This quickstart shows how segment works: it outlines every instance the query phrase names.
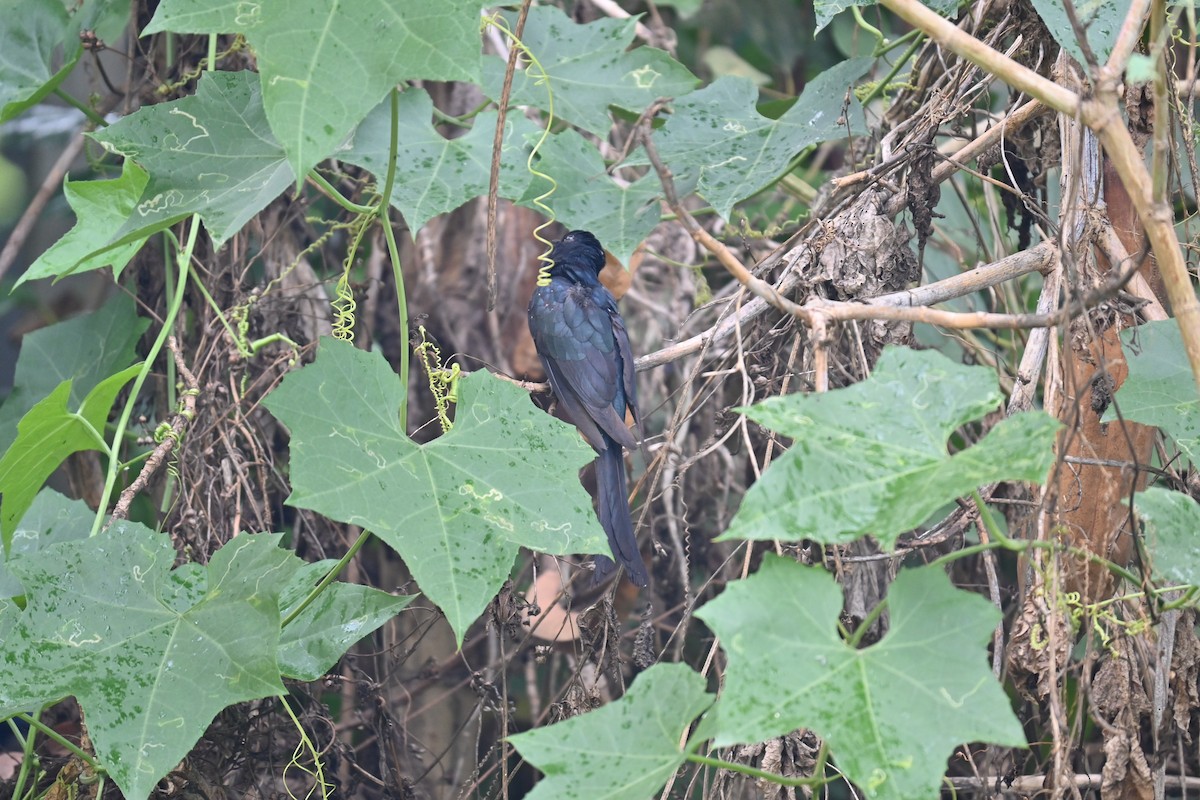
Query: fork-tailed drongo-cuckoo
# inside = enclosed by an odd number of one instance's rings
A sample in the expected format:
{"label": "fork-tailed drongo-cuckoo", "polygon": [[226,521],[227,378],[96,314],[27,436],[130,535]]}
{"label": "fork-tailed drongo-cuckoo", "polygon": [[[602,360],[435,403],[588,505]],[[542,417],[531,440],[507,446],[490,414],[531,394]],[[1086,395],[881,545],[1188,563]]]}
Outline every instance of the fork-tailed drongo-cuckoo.
{"label": "fork-tailed drongo-cuckoo", "polygon": [[[553,245],[549,284],[535,288],[529,307],[529,325],[536,348],[557,401],[599,455],[596,461],[597,513],[613,554],[634,584],[645,587],[649,579],[637,545],[628,504],[624,449],[636,447],[635,439],[625,422],[627,410],[637,419],[634,363],[627,332],[613,295],[600,283],[599,274],[605,264],[605,254],[597,238],[587,231],[571,231]],[[595,560],[595,582],[605,579],[615,569],[612,560],[599,555]]]}

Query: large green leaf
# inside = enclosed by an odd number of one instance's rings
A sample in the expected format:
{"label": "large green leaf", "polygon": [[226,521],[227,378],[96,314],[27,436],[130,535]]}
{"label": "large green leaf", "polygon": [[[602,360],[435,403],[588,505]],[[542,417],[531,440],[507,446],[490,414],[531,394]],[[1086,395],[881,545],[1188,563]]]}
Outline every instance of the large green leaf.
{"label": "large green leaf", "polygon": [[[69,18],[61,0],[23,0],[7,4],[4,9],[4,23],[0,27],[0,122],[8,121],[39,102],[54,90],[72,70],[82,53],[82,47],[78,41],[64,42],[69,26]],[[53,59],[56,48],[63,43],[69,57],[58,71],[53,70]]]}
{"label": "large green leaf", "polygon": [[[403,213],[410,228],[417,232],[431,217],[453,210],[469,200],[488,192],[496,114],[490,111],[479,114],[470,131],[456,139],[446,139],[432,125],[433,103],[424,89],[408,89],[399,96],[397,171],[390,202]],[[337,153],[339,159],[368,169],[375,174],[380,185],[385,180],[390,142],[390,100],[386,100],[371,112],[355,132],[351,150]],[[515,200],[523,194],[532,177],[526,167],[525,137],[536,129],[522,114],[508,114],[502,148],[499,195]]]}
{"label": "large green leaf", "polygon": [[[693,90],[699,81],[688,70],[663,51],[648,46],[626,50],[634,36],[635,20],[602,19],[583,26],[573,22],[558,8],[547,5],[530,8],[522,39],[549,75],[548,85],[539,83],[540,75],[525,69],[514,74],[511,99],[512,104],[547,107],[552,92],[555,115],[601,137],[607,136],[612,123],[607,110],[612,105],[638,114],[658,98],[682,95]],[[507,62],[496,56],[485,58],[483,88],[490,98],[499,99]],[[516,15],[510,12],[504,15],[510,27],[515,26]]]}
{"label": "large green leaf", "polygon": [[46,398],[34,406],[19,422],[17,439],[0,460],[0,537],[7,548],[17,523],[24,515],[41,486],[68,456],[78,451],[107,449],[106,443],[97,437],[102,436],[109,411],[120,390],[140,370],[140,365],[134,365],[100,382],[73,411],[68,405],[71,392],[71,380],[63,382]]}
{"label": "large green leaf", "polygon": [[[838,13],[852,6],[865,6],[876,5],[876,0],[814,0],[813,7],[815,15],[815,26],[814,35],[824,29]],[[944,16],[953,14],[959,6],[959,0],[922,0],[924,5]]]}
{"label": "large green leaf", "polygon": [[[1090,48],[1102,66],[1107,61],[1129,8],[1116,0],[1085,0],[1074,4],[1077,18],[1086,31],[1085,36]],[[1066,12],[1062,0],[1032,0],[1032,5],[1058,43],[1082,65],[1086,66],[1086,61],[1078,41],[1077,33]]]}
{"label": "large green leaf", "polygon": [[[557,184],[554,194],[544,202],[554,208],[558,220],[568,228],[589,230],[620,260],[626,264],[635,249],[658,223],[660,216],[661,183],[655,174],[647,174],[628,186],[620,186],[608,174],[599,152],[575,131],[568,130],[547,139],[540,150],[539,170],[553,177]],[[533,207],[532,200],[550,187],[545,180],[535,179],[521,203]]]}
{"label": "large green leaf", "polygon": [[1160,428],[1173,439],[1185,456],[1194,463],[1200,463],[1200,404],[1193,376],[1184,353],[1180,330],[1175,319],[1149,322],[1122,332],[1121,336],[1129,368],[1128,378],[1114,396],[1115,402],[1105,413],[1104,422],[1116,421],[1118,408],[1124,418]]}
{"label": "large green leaf", "polygon": [[724,538],[800,540],[806,538],[826,543],[849,542],[869,533],[887,548],[893,546],[898,535],[922,523],[938,508],[986,483],[1006,480],[1043,481],[1053,461],[1052,443],[1059,423],[1044,412],[1027,412],[1000,421],[978,444],[950,456],[946,448],[949,435],[957,428],[990,412],[1002,401],[993,370],[956,364],[937,352],[892,347],[883,352],[871,377],[852,386],[822,394],[773,397],[743,412],[766,427],[794,439],[792,447],[751,487]]}
{"label": "large green leaf", "polygon": [[96,753],[127,798],[147,798],[157,781],[185,756],[217,713],[229,704],[284,693],[275,659],[279,641],[279,592],[295,567],[296,558],[277,546],[280,535],[240,535],[216,552],[207,566],[170,571],[176,555],[167,535],[156,534],[135,523],[118,521],[106,532],[89,539],[54,545],[16,559],[9,565],[28,590],[29,603],[0,648],[0,717],[74,694],[83,709]]}
{"label": "large green leaf", "polygon": [[133,160],[149,171],[150,180],[132,214],[110,239],[109,245],[137,240],[195,213],[200,214],[216,246],[221,245],[294,181],[282,148],[273,135],[264,114],[258,76],[250,72],[207,72],[201,77],[195,95],[172,102],[144,107],[131,115],[91,135],[110,150]]}
{"label": "large green leaf", "polygon": [[1002,615],[981,597],[955,589],[938,567],[903,570],[888,593],[889,631],[881,641],[864,649],[852,649],[836,633],[843,602],[841,590],[827,572],[769,554],[755,576],[729,584],[724,593],[696,612],[718,635],[728,657],[724,693],[716,710],[717,746],[761,741],[805,726],[828,742],[835,763],[868,797],[907,800],[937,797],[947,759],[958,744],[977,741],[1024,747],[1025,737],[1005,694],[987,664],[987,643]]}
{"label": "large green leaf", "polygon": [[[279,666],[283,675],[302,681],[317,680],[332,668],[349,647],[381,626],[411,602],[415,596],[395,596],[371,587],[335,582],[328,585],[318,597],[284,628],[280,641]],[[280,607],[285,610],[285,618],[303,600],[336,562],[328,560],[304,565],[298,569],[281,594]]]}
{"label": "large green leaf", "polygon": [[0,455],[7,451],[17,436],[17,422],[38,402],[44,399],[63,381],[72,381],[68,403],[76,408],[100,381],[132,364],[136,357],[135,346],[149,324],[149,319],[137,316],[135,302],[125,293],[116,292],[96,311],[42,328],[23,337],[15,372],[13,390],[0,408]]}
{"label": "large green leaf", "polygon": [[846,96],[852,84],[870,68],[873,58],[850,59],[828,69],[809,84],[795,104],[775,121],[756,111],[757,87],[747,78],[723,77],[703,89],[676,100],[670,120],[655,134],[656,147],[684,190],[692,187],[728,219],[734,204],[749,197],[785,172],[794,157],[807,147],[861,129],[861,107],[852,94],[847,105]]}
{"label": "large green leaf", "polygon": [[291,431],[291,495],[287,502],[372,531],[400,553],[426,595],[443,610],[459,641],[508,577],[520,545],[551,553],[608,553],[608,548],[576,473],[595,455],[572,428],[535,409],[521,389],[482,372],[461,379],[453,430],[428,444],[416,445],[400,428],[397,416],[405,390],[379,353],[365,353],[337,339],[324,338],[314,364],[286,377],[264,403]]}
{"label": "large green leaf", "polygon": [[324,0],[254,3],[237,0],[164,0],[145,32],[242,33],[254,49],[262,76],[263,98],[271,129],[285,149],[294,175],[301,176],[331,153],[395,84],[414,79],[479,81],[481,0],[371,0],[367,2],[328,2]]}
{"label": "large green leaf", "polygon": [[531,800],[642,800],[654,796],[686,758],[680,743],[692,720],[712,704],[713,697],[705,692],[706,679],[682,664],[656,664],[639,676],[624,697],[599,709],[561,723],[508,737],[520,754],[546,775],[527,797]]}
{"label": "large green leaf", "polygon": [[82,539],[89,536],[94,514],[82,500],[71,500],[47,487],[40,491],[16,527],[11,538],[10,553],[6,556],[4,547],[0,547],[0,598],[14,597],[24,594],[24,589],[16,578],[7,568],[5,562],[33,552],[56,543]]}
{"label": "large green leaf", "polygon": [[143,244],[146,238],[140,238],[94,255],[97,243],[106,243],[119,228],[131,217],[148,181],[148,173],[128,158],[124,163],[121,177],[112,180],[80,181],[64,180],[64,194],[77,219],[76,225],[40,256],[17,281],[18,286],[26,281],[55,276],[59,277],[112,265],[116,277]]}
{"label": "large green leaf", "polygon": [[1144,524],[1144,540],[1151,557],[1150,565],[1155,576],[1164,578],[1173,583],[1200,587],[1200,545],[1196,536],[1200,528],[1200,506],[1187,494],[1151,486],[1135,495],[1134,508]]}

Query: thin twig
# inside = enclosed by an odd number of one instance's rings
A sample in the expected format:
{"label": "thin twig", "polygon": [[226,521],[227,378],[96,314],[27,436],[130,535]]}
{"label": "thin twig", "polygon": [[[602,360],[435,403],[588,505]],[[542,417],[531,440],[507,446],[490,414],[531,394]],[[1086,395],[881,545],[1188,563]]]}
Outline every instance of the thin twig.
{"label": "thin twig", "polygon": [[[519,47],[513,45],[509,50],[505,75],[498,107],[495,133],[494,134],[487,201],[487,226],[486,233],[487,271],[487,312],[493,312],[498,293],[496,269],[496,247],[498,200],[498,184],[506,118],[517,60],[521,51]],[[515,37],[521,39],[532,0],[523,0],[514,31]]]}
{"label": "thin twig", "polygon": [[83,149],[85,142],[83,134],[79,133],[74,136],[47,173],[40,188],[23,213],[0,253],[0,279],[14,262],[19,252],[49,200],[60,188],[65,174]]}

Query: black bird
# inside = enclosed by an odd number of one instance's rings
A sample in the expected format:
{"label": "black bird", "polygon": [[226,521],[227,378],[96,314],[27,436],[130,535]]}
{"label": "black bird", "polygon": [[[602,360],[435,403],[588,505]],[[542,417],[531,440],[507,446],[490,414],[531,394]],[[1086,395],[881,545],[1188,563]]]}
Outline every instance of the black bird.
{"label": "black bird", "polygon": [[[628,505],[623,448],[634,448],[637,444],[625,421],[627,409],[638,422],[634,363],[627,332],[613,295],[598,280],[605,263],[605,252],[594,235],[585,231],[571,231],[553,245],[549,284],[536,287],[529,304],[529,323],[534,343],[556,398],[597,453],[596,467],[598,516],[612,551],[634,584],[644,587],[649,583],[647,573],[639,552]],[[613,561],[603,556],[596,556],[594,583],[604,580],[614,569]]]}

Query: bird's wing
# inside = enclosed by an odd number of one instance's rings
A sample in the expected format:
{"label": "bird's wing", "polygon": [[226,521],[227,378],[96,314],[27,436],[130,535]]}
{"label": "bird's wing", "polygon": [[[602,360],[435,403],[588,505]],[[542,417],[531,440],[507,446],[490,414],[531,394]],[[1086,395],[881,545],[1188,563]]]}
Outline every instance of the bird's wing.
{"label": "bird's wing", "polygon": [[620,365],[626,404],[628,409],[640,426],[641,418],[638,409],[637,400],[635,366],[632,350],[624,321],[614,304],[609,311],[610,323],[620,360]]}
{"label": "bird's wing", "polygon": [[635,440],[614,405],[624,382],[622,357],[610,313],[586,289],[555,281],[550,286],[538,288],[530,307],[530,325],[536,347],[545,367],[555,393],[572,419],[597,450],[606,449],[600,430],[625,447],[635,447]]}

